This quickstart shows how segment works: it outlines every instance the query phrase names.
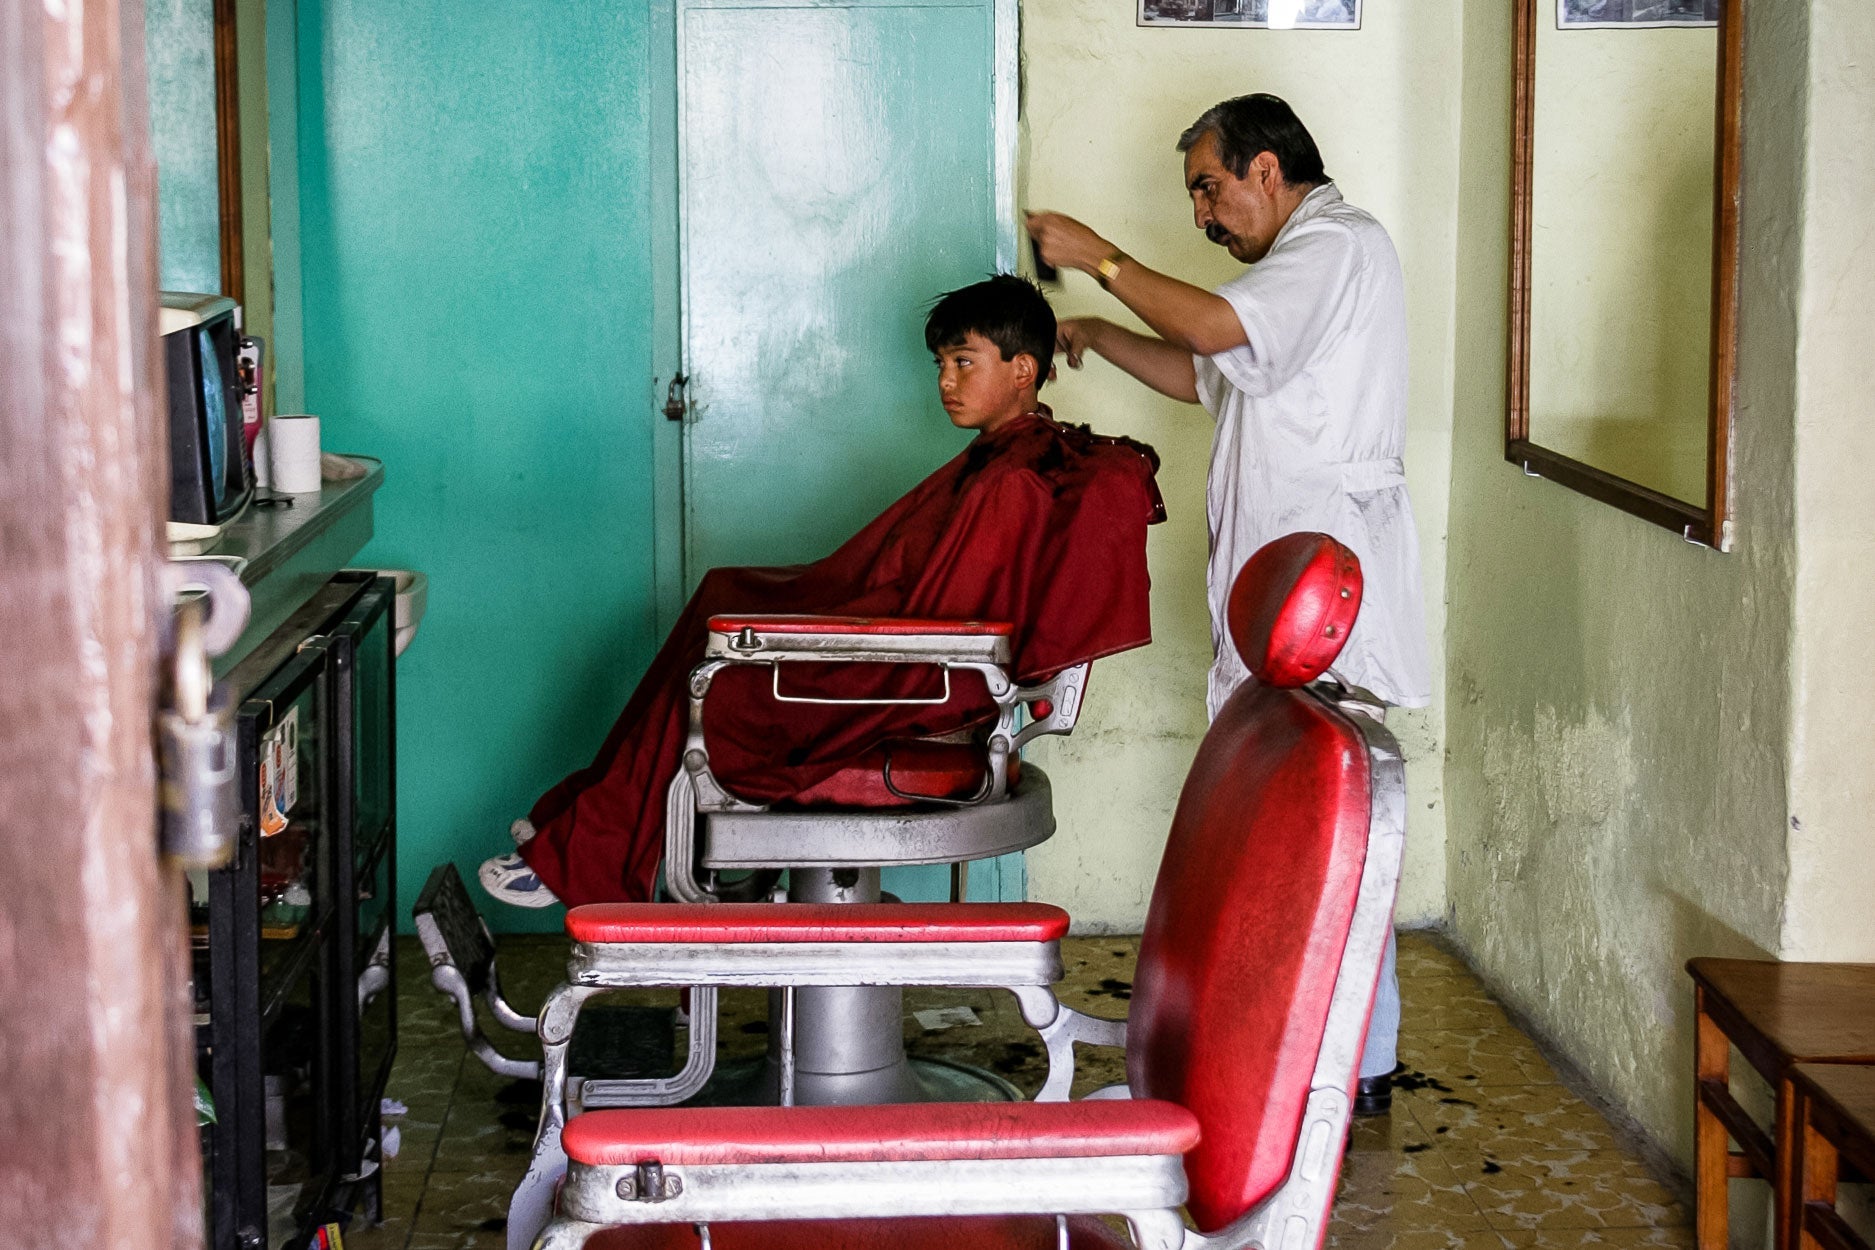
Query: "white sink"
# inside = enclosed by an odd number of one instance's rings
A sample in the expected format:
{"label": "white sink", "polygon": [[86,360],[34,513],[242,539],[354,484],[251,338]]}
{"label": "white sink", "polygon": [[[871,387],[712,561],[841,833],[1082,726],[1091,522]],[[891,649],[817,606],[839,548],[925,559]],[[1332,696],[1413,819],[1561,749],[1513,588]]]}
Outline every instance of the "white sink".
{"label": "white sink", "polygon": [[413,639],[427,608],[427,577],[423,572],[401,569],[364,569],[347,571],[367,572],[394,579],[396,590],[393,612],[394,656],[400,656]]}
{"label": "white sink", "polygon": [[413,639],[427,608],[427,576],[421,572],[410,570],[381,570],[381,574],[393,577],[396,585],[394,612],[394,654],[400,656]]}

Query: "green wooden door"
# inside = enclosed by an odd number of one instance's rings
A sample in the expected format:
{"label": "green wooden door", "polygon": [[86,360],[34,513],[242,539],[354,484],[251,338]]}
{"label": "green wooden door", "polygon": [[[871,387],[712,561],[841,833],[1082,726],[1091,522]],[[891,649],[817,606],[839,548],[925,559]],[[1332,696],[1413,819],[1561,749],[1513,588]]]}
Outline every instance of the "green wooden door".
{"label": "green wooden door", "polygon": [[[782,4],[769,0],[678,0],[678,128],[684,357],[692,398],[684,439],[684,565],[691,584],[711,566],[802,562],[823,556],[965,444],[936,399],[934,370],[922,339],[922,320],[937,294],[1013,266],[1014,0],[843,0],[839,3]],[[1025,885],[1020,855],[981,865],[972,875],[973,898],[1021,898]],[[942,898],[950,885],[946,868],[889,870],[885,887],[907,898]]]}
{"label": "green wooden door", "polygon": [[692,582],[711,566],[810,560],[822,556],[964,444],[935,399],[934,374],[920,335],[933,296],[994,272],[1013,249],[1007,161],[1013,146],[1013,17],[992,0],[852,0],[837,4],[782,5],[761,0],[679,0],[679,133],[686,363],[694,397],[685,438],[685,566]]}
{"label": "green wooden door", "polygon": [[[304,312],[304,403],[324,418],[327,447],[381,456],[388,468],[367,563],[423,569],[431,577],[429,616],[399,667],[400,826],[410,894],[433,862],[453,858],[465,871],[505,846],[505,822],[592,753],[654,650],[685,585],[713,564],[785,562],[821,556],[963,444],[937,404],[919,326],[932,296],[1013,263],[1014,0],[820,5],[682,0],[515,0],[487,5],[298,0],[280,28],[298,47],[268,49],[278,68],[275,152],[299,177],[273,176],[283,327]],[[682,430],[657,412],[679,354],[698,385]],[[1020,865],[976,873],[972,893],[1019,897]],[[491,909],[504,927],[556,927],[558,915]],[[282,397],[300,395],[298,362],[283,358]]]}

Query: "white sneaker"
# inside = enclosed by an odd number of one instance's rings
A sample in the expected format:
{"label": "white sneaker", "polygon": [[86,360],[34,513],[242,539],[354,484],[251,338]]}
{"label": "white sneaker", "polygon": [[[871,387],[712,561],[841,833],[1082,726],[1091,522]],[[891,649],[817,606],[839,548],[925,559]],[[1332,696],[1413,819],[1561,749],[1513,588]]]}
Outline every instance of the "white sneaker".
{"label": "white sneaker", "polygon": [[485,891],[494,899],[522,908],[543,908],[558,905],[560,901],[517,853],[510,853],[485,860],[478,872],[478,878]]}
{"label": "white sneaker", "polygon": [[514,842],[517,847],[523,846],[535,836],[537,831],[528,819],[522,818],[514,821],[511,825],[510,832]]}

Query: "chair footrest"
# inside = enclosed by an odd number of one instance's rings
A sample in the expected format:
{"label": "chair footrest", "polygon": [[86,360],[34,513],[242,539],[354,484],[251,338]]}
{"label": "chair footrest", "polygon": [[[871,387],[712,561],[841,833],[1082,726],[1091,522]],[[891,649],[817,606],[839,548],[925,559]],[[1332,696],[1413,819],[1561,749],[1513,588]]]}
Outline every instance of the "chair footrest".
{"label": "chair footrest", "polygon": [[1177,1104],[1155,1100],[1064,1103],[878,1105],[866,1106],[627,1109],[593,1111],[571,1118],[561,1138],[570,1160],[589,1166],[628,1166],[655,1160],[666,1166],[1084,1158],[1183,1154],[1196,1145],[1200,1133],[1195,1115]]}
{"label": "chair footrest", "polygon": [[1058,907],[1032,903],[931,904],[594,904],[570,909],[565,922],[568,936],[580,943],[699,944],[873,942],[1044,942],[1057,940],[1066,933],[1070,916]]}

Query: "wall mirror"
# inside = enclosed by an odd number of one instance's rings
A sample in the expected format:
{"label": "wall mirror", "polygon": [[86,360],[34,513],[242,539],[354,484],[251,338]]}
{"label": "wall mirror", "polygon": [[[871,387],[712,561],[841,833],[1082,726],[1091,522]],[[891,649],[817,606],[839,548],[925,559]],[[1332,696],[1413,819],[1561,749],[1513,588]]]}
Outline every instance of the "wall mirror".
{"label": "wall mirror", "polygon": [[153,148],[158,166],[159,283],[162,289],[223,294],[243,300],[241,144],[236,56],[235,0],[152,0],[144,10]]}
{"label": "wall mirror", "polygon": [[1724,549],[1728,544],[1728,450],[1734,395],[1741,48],[1740,0],[1517,0],[1507,458],[1525,470],[1672,529],[1694,542]]}

